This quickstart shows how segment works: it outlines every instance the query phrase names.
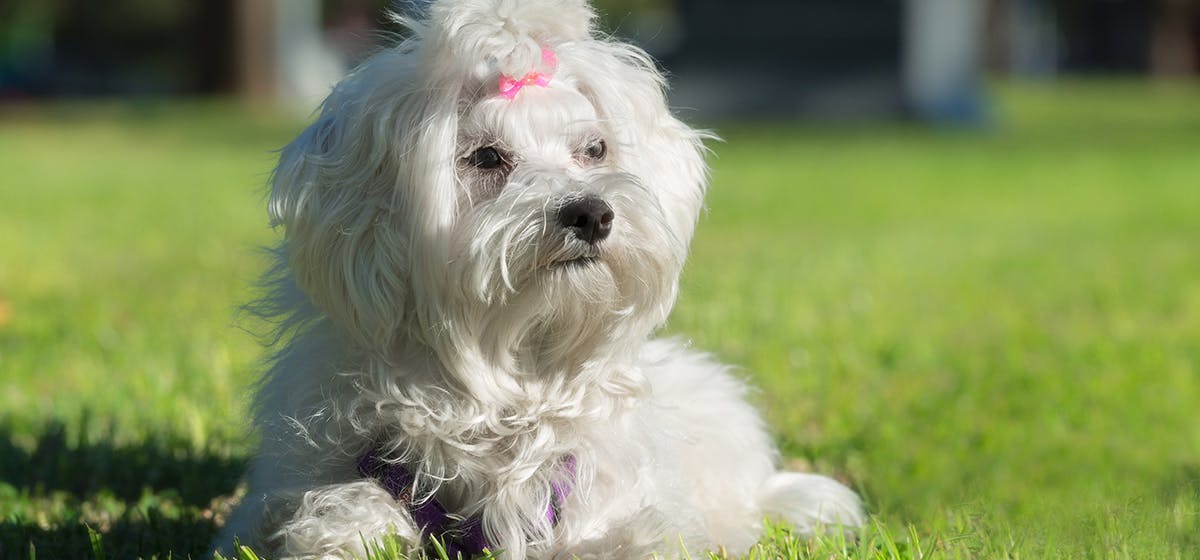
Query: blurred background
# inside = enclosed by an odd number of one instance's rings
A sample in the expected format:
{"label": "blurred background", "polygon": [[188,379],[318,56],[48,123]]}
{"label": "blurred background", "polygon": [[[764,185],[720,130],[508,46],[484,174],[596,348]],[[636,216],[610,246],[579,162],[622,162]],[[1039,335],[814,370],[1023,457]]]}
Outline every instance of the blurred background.
{"label": "blurred background", "polygon": [[[599,0],[604,27],[643,46],[675,75],[675,104],[711,117],[778,115],[854,119],[907,116],[940,121],[972,122],[986,118],[987,96],[980,78],[985,74],[1041,79],[1073,74],[1116,74],[1171,78],[1194,76],[1200,67],[1200,1],[1183,0],[744,0],[732,5],[722,0]],[[21,100],[89,96],[236,96],[294,107],[312,107],[338,78],[386,40],[380,30],[391,31],[385,11],[408,13],[422,9],[421,0],[216,0],[201,2],[178,0],[8,0],[0,6],[0,100]]]}

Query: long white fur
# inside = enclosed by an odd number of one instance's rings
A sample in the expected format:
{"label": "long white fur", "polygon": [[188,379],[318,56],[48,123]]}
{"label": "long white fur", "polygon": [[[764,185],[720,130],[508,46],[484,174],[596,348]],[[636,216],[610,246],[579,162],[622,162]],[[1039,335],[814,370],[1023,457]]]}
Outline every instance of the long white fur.
{"label": "long white fur", "polygon": [[[776,454],[759,417],[744,399],[745,387],[721,365],[677,340],[650,339],[670,313],[705,190],[704,135],[673,118],[665,104],[663,79],[645,53],[632,46],[594,36],[591,9],[580,0],[461,0],[434,2],[427,19],[408,22],[415,37],[373,57],[334,88],[315,123],[285,148],[273,180],[269,214],[286,231],[260,312],[280,322],[280,345],[257,392],[255,422],[263,440],[249,472],[249,492],[220,535],[216,548],[227,551],[235,537],[276,557],[319,558],[363,554],[362,543],[391,532],[420,547],[424,540],[404,505],[355,470],[358,457],[374,446],[416,474],[418,498],[434,498],[459,516],[481,516],[488,539],[509,558],[674,556],[681,548],[744,550],[758,538],[764,517],[778,517],[807,534],[822,524],[862,525],[863,514],[855,493],[827,477],[775,471]],[[598,195],[615,211],[612,235],[593,248],[557,225],[555,213],[565,200]],[[514,154],[514,167],[497,190],[460,163],[473,149],[493,143]],[[540,62],[542,46],[554,49],[559,64],[548,87],[527,86],[512,101],[496,94],[499,74],[520,76]],[[578,461],[572,490],[556,525],[543,515],[567,454]],[[578,150],[595,139],[604,139],[609,151],[604,163],[581,162]],[[562,264],[582,256],[596,258],[589,264]]]}

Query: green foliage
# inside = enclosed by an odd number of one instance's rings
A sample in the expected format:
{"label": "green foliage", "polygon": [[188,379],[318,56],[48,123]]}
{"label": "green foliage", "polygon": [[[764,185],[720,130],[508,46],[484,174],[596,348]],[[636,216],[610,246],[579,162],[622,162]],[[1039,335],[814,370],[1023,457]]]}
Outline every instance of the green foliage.
{"label": "green foliage", "polygon": [[[1196,87],[1113,83],[998,88],[1003,117],[990,131],[938,131],[906,126],[823,127],[763,124],[719,126],[709,211],[702,217],[677,309],[666,330],[743,367],[792,467],[835,474],[863,493],[875,518],[856,540],[837,533],[800,541],[782,527],[771,527],[748,556],[755,559],[1030,558],[1194,558],[1200,546],[1200,264],[1195,247],[1200,235],[1200,106]],[[199,558],[237,496],[236,480],[252,443],[246,433],[246,395],[262,351],[237,311],[266,262],[257,248],[275,240],[266,223],[262,190],[277,149],[302,125],[223,103],[130,106],[51,106],[0,115],[0,498],[0,558]],[[373,544],[373,560],[407,558],[399,541]],[[243,548],[239,560],[259,558]]]}
{"label": "green foliage", "polygon": [[87,527],[88,536],[91,546],[93,560],[105,560],[105,557],[103,549],[101,534],[95,531],[90,527]]}

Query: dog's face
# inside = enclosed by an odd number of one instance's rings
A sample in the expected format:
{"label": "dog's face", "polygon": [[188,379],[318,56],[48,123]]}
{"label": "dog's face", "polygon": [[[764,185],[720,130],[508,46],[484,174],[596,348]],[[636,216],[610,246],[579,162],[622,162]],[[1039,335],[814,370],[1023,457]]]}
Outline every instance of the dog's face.
{"label": "dog's face", "polygon": [[420,39],[376,56],[339,85],[326,101],[320,119],[285,149],[274,181],[271,203],[273,218],[285,227],[287,254],[298,287],[363,347],[383,351],[404,341],[419,341],[448,356],[472,354],[493,365],[534,359],[543,352],[564,357],[595,345],[643,337],[667,318],[706,186],[700,135],[673,118],[667,109],[660,76],[640,50],[591,37],[590,9],[567,1],[552,15],[540,4],[493,0],[434,7],[429,21],[419,26]]}

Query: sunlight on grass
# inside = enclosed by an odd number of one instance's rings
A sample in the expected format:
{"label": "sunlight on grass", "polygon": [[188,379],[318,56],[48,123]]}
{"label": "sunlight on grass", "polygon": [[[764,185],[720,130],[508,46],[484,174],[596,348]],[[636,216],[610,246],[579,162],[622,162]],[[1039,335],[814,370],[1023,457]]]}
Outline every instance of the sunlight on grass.
{"label": "sunlight on grass", "polygon": [[[837,475],[863,493],[876,520],[856,541],[833,535],[806,542],[773,527],[749,558],[1191,558],[1200,545],[1200,260],[1196,249],[1200,234],[1200,89],[1190,85],[1064,83],[997,88],[1002,118],[986,131],[937,131],[903,125],[821,127],[774,124],[717,125],[713,183],[675,313],[666,330],[739,366],[752,380],[789,465]],[[232,502],[247,450],[246,395],[262,350],[236,314],[266,262],[258,248],[276,239],[266,222],[262,190],[275,153],[303,124],[224,104],[186,103],[138,106],[51,106],[0,116],[0,540],[0,557],[25,557],[32,543],[39,558],[88,557],[101,545],[107,558],[200,556]],[[400,549],[388,548],[378,558],[402,558]]]}

